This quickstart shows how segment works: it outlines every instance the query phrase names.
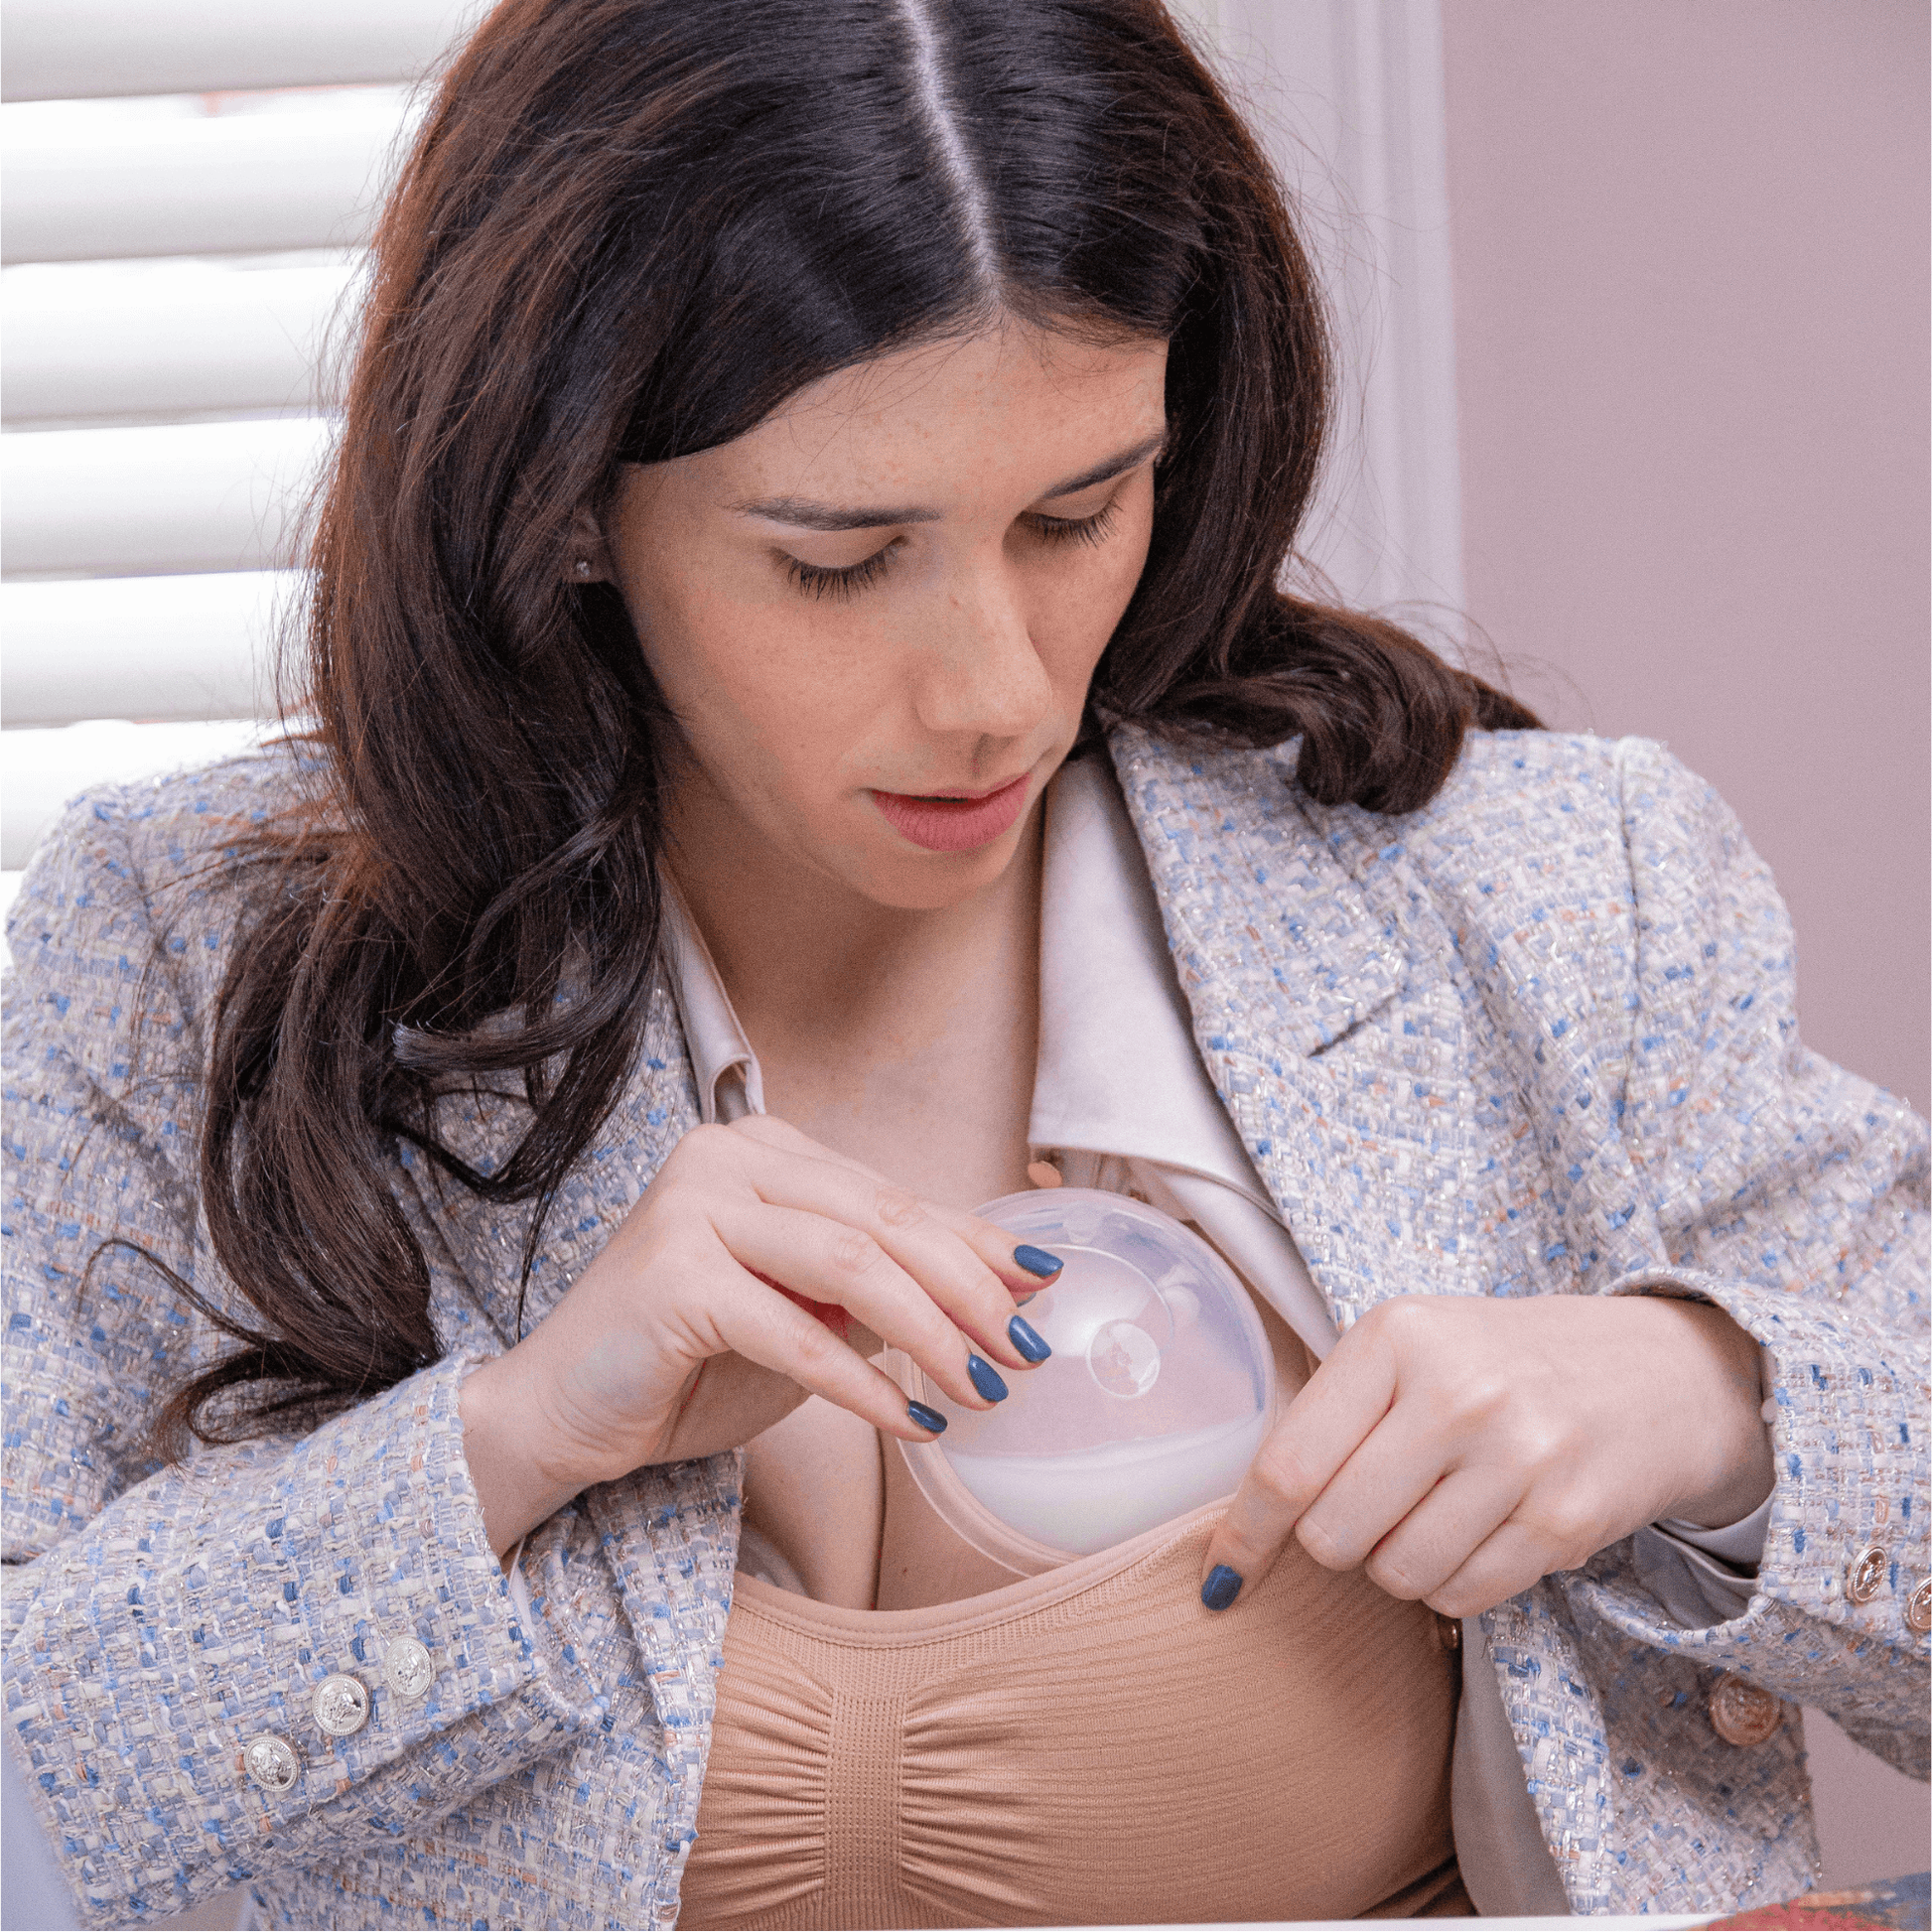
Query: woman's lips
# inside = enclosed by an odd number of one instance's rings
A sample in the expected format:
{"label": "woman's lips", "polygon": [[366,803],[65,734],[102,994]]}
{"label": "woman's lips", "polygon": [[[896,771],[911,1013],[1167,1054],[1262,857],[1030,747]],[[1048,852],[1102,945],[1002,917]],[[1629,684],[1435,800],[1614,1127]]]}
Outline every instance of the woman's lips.
{"label": "woman's lips", "polygon": [[976,798],[920,796],[874,790],[870,793],[883,816],[904,837],[924,849],[941,852],[967,851],[990,843],[1008,831],[1026,805],[1029,774],[1023,774],[997,790]]}

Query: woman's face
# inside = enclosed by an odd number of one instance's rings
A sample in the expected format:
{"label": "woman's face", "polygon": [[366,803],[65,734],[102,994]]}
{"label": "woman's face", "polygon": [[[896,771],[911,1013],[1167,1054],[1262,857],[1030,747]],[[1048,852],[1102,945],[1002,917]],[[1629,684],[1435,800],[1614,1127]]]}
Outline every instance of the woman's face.
{"label": "woman's face", "polygon": [[740,440],[684,459],[623,469],[595,567],[621,588],[652,670],[682,726],[671,816],[680,840],[816,872],[883,905],[931,910],[966,898],[1007,868],[1040,792],[1075,739],[1090,676],[1135,588],[1150,543],[1154,462],[1164,437],[1165,343],[1139,341],[1102,348],[1013,323],[969,340],[910,348],[819,380]]}

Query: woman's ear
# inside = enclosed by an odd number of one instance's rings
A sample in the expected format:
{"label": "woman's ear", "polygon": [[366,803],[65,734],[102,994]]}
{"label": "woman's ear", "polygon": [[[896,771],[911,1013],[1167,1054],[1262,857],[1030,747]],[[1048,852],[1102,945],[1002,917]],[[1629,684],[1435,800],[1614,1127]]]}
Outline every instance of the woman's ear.
{"label": "woman's ear", "polygon": [[563,576],[567,582],[578,585],[613,581],[614,576],[606,542],[598,522],[588,509],[580,507],[573,516],[566,544]]}

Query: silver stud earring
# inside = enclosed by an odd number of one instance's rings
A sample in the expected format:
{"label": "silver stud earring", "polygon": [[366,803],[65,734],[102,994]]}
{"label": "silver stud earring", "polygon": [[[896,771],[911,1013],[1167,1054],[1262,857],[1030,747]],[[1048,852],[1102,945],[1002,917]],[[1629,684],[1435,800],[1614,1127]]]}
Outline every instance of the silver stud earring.
{"label": "silver stud earring", "polygon": [[576,577],[580,579],[588,579],[592,572],[592,565],[588,559],[580,558],[575,561],[574,568]]}

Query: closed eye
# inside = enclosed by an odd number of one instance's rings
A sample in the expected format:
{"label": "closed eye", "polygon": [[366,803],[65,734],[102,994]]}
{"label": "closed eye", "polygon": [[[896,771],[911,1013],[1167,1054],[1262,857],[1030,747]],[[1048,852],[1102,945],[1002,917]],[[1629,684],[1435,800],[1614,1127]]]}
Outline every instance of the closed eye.
{"label": "closed eye", "polygon": [[[856,564],[843,567],[818,566],[793,557],[786,557],[786,575],[800,590],[816,598],[848,599],[871,587],[887,573],[893,555],[903,540],[896,538],[878,552]],[[1034,512],[1020,519],[1039,538],[1050,545],[1071,542],[1100,544],[1111,534],[1118,520],[1119,503],[1117,498],[1085,518],[1064,518]]]}
{"label": "closed eye", "polygon": [[1110,535],[1118,518],[1119,503],[1117,497],[1089,517],[1074,519],[1054,517],[1033,512],[1025,519],[1037,535],[1049,543],[1074,541],[1097,545]]}
{"label": "closed eye", "polygon": [[899,539],[896,539],[880,551],[852,566],[835,568],[813,565],[796,558],[787,558],[787,575],[800,589],[815,597],[848,598],[867,588],[885,574],[889,558],[898,546]]}

